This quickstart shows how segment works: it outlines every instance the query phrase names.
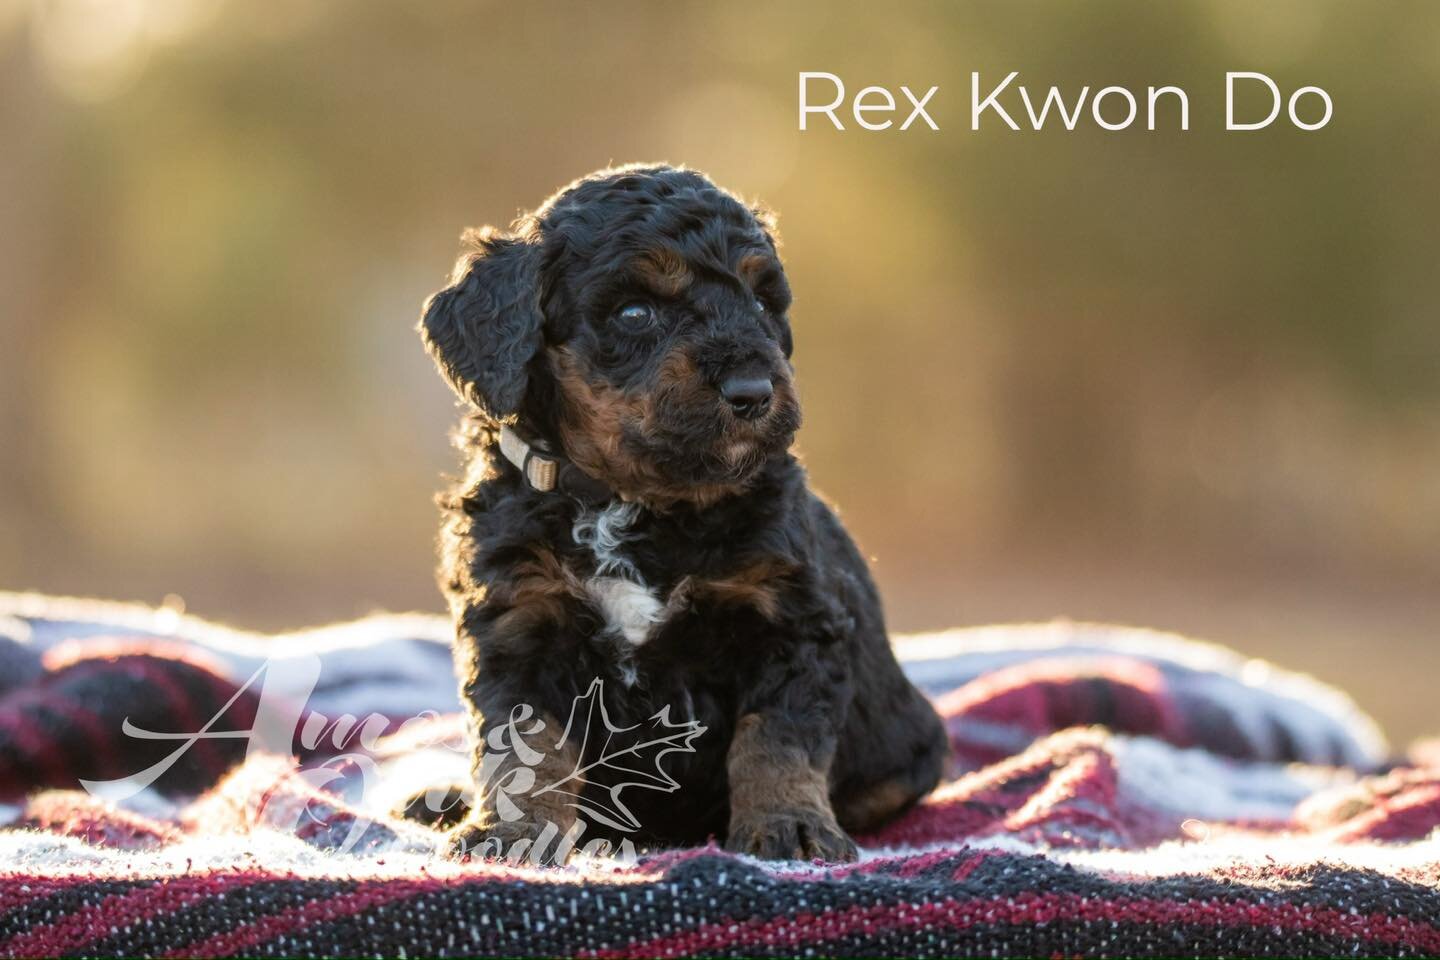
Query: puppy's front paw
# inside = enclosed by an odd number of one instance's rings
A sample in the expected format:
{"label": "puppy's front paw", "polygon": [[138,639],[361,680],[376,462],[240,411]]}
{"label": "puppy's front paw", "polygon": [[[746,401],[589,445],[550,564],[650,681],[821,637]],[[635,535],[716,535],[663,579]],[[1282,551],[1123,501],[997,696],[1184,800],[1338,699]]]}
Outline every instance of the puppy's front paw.
{"label": "puppy's front paw", "polygon": [[451,859],[500,859],[516,862],[530,862],[545,865],[555,865],[558,851],[553,835],[555,831],[546,832],[544,824],[533,823],[526,820],[508,821],[501,820],[485,821],[471,819],[464,822],[446,835],[442,848],[444,855]]}
{"label": "puppy's front paw", "polygon": [[830,862],[852,862],[859,856],[855,844],[827,811],[808,809],[790,809],[786,810],[749,812],[733,816],[725,845],[727,850],[767,859],[820,859]]}

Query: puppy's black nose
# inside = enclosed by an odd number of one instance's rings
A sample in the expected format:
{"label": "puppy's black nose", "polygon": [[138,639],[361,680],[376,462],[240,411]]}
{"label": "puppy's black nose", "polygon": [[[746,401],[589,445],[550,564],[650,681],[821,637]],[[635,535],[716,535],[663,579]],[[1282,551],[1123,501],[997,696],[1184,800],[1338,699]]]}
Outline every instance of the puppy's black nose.
{"label": "puppy's black nose", "polygon": [[744,419],[753,419],[763,415],[769,406],[773,395],[773,383],[768,377],[729,377],[720,384],[720,391],[725,400],[730,404],[736,415]]}

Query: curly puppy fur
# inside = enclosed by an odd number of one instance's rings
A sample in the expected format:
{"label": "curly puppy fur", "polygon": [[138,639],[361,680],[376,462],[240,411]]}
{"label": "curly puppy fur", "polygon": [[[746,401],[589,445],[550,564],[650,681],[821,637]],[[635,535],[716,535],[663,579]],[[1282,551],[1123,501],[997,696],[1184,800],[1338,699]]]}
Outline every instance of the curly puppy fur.
{"label": "curly puppy fur", "polygon": [[[674,792],[630,788],[623,797],[642,827],[630,837],[651,845],[688,844],[723,836],[728,848],[766,857],[854,858],[849,832],[868,831],[908,807],[938,783],[947,743],[938,716],[902,674],[887,641],[880,600],[861,556],[832,510],[808,489],[804,471],[789,451],[801,420],[791,358],[790,291],[777,251],[773,219],[692,171],[664,166],[636,166],[598,172],[572,183],[507,230],[471,230],[450,284],[426,302],[420,327],[427,348],[456,392],[473,406],[462,432],[467,474],[443,497],[441,581],[457,624],[456,663],[475,734],[475,776],[480,779],[486,733],[524,703],[540,714],[562,719],[597,676],[615,726],[640,725],[667,706],[672,720],[697,720],[707,728],[690,753],[669,753],[663,767],[680,785]],[[488,838],[536,837],[556,815],[554,795],[502,823],[493,790],[479,782],[479,801],[450,841],[457,854]],[[501,423],[561,454],[588,485],[538,492],[498,450]],[[595,743],[568,743],[561,749],[592,757]]]}

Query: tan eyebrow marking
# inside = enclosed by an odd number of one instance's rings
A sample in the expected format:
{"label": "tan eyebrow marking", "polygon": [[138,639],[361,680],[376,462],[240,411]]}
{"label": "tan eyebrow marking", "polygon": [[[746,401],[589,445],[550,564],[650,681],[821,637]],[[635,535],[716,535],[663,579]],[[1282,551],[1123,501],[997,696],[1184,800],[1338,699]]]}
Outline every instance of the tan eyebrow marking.
{"label": "tan eyebrow marking", "polygon": [[667,248],[657,248],[638,258],[633,265],[642,280],[656,293],[663,296],[675,296],[690,286],[693,280],[693,274],[683,258],[676,252]]}
{"label": "tan eyebrow marking", "polygon": [[737,263],[735,268],[738,275],[747,285],[753,288],[763,274],[774,267],[775,263],[774,258],[767,254],[751,252],[743,255]]}

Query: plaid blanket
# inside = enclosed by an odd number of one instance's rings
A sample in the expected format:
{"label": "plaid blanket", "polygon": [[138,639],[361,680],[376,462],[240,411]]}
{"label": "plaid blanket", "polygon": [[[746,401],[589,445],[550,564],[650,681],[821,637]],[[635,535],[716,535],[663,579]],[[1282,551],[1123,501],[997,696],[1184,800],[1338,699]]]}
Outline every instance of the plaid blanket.
{"label": "plaid blanket", "polygon": [[[713,955],[1440,956],[1440,749],[1422,748],[1394,761],[1374,725],[1337,691],[1214,647],[1152,632],[1062,623],[962,631],[903,639],[898,645],[912,678],[934,696],[950,731],[958,772],[921,805],[873,836],[862,837],[858,864],[761,863],[709,846],[618,860],[583,855],[560,869],[499,862],[451,863],[435,856],[436,833],[390,814],[395,798],[464,761],[443,622],[429,617],[379,618],[287,636],[263,637],[220,628],[170,611],[0,593],[0,913],[0,956]],[[219,735],[200,740],[141,789],[115,790],[127,775],[160,766],[185,733],[252,730],[278,691],[295,736],[279,746]]]}

